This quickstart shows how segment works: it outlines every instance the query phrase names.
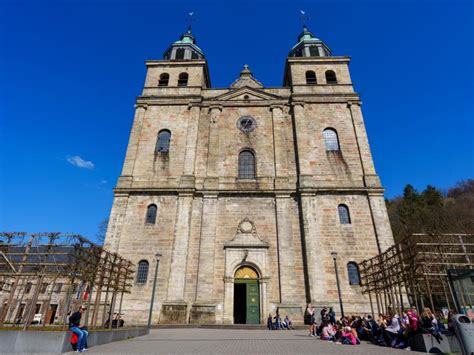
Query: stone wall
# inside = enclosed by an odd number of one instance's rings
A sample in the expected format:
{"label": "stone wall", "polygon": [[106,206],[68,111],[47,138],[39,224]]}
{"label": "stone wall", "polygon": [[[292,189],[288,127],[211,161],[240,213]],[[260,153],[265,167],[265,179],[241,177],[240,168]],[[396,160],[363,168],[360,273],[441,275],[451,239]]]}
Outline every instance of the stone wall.
{"label": "stone wall", "polygon": [[[144,258],[150,263],[147,282],[143,285],[135,285],[131,294],[124,297],[123,309],[129,322],[145,323],[148,315],[156,252],[162,253],[157,283],[153,323],[233,323],[233,279],[235,270],[241,265],[251,265],[259,273],[261,322],[268,313],[281,309],[300,322],[305,303],[310,301],[318,305],[337,306],[338,300],[332,252],[338,252],[337,262],[346,312],[367,312],[371,308],[359,285],[349,286],[347,267],[349,261],[359,262],[389,247],[393,242],[381,185],[375,170],[361,112],[359,96],[353,90],[348,67],[349,57],[326,57],[322,58],[288,58],[285,81],[293,86],[281,88],[244,87],[237,89],[211,89],[198,83],[206,82],[207,65],[204,60],[193,63],[157,61],[150,63],[143,95],[137,99],[137,108],[123,170],[118,182],[105,245],[137,263]],[[238,178],[238,157],[241,149],[251,149],[256,155],[256,179],[244,180]],[[155,153],[157,134],[162,128],[171,130],[171,144],[169,154]],[[327,127],[337,131],[340,150],[327,152],[322,133]],[[257,126],[251,133],[242,133],[237,126],[238,118],[249,115],[255,119]],[[171,82],[182,70],[190,73],[190,88],[178,88]],[[343,225],[339,222],[338,204],[344,204],[349,208],[351,223]],[[153,203],[158,209],[156,224],[145,224],[146,208]],[[163,70],[170,73],[170,87],[157,87],[157,79]],[[305,85],[305,70],[315,70],[319,85]],[[335,70],[338,84],[326,85],[325,70]],[[252,230],[244,233],[241,227],[244,220],[252,225]]]}

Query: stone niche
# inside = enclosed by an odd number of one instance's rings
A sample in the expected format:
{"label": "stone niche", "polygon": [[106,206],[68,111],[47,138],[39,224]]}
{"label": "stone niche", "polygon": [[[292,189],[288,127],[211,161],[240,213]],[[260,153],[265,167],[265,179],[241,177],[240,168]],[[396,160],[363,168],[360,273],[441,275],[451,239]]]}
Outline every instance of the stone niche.
{"label": "stone niche", "polygon": [[186,324],[187,307],[187,303],[183,302],[175,302],[171,303],[163,303],[159,323],[164,324]]}

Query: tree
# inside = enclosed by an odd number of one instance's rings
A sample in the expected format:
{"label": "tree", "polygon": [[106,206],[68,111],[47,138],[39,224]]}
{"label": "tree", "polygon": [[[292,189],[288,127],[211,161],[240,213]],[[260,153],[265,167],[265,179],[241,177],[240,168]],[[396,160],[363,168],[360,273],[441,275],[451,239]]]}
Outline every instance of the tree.
{"label": "tree", "polygon": [[97,229],[96,237],[98,244],[103,245],[105,240],[107,230],[109,219],[110,218],[106,218],[100,222],[98,226],[98,231]]}
{"label": "tree", "polygon": [[386,200],[386,204],[395,240],[396,242],[414,233],[429,233],[433,234],[446,233],[474,233],[474,179],[469,179],[458,183],[443,195],[442,191],[429,184],[420,194],[412,185],[406,185],[403,192],[403,196],[396,197],[390,200]]}

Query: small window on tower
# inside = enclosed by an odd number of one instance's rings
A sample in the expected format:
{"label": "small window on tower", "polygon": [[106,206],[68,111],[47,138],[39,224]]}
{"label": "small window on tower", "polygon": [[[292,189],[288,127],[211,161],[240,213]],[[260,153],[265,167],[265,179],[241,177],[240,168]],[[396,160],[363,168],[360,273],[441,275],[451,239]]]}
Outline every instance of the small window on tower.
{"label": "small window on tower", "polygon": [[345,205],[344,204],[340,204],[338,207],[338,212],[339,216],[340,224],[351,224],[350,214],[349,213],[349,208]]}
{"label": "small window on tower", "polygon": [[327,70],[325,74],[326,78],[326,83],[329,84],[337,84],[337,78],[335,72],[331,70]]}
{"label": "small window on tower", "polygon": [[158,134],[156,147],[155,150],[156,153],[167,153],[169,152],[170,144],[171,132],[168,130],[161,130]]}
{"label": "small window on tower", "polygon": [[197,53],[193,51],[191,57],[191,59],[199,59],[199,57]]}
{"label": "small window on tower", "polygon": [[154,204],[152,204],[147,207],[146,218],[146,224],[155,224],[156,220],[157,210],[157,206]]}
{"label": "small window on tower", "polygon": [[181,73],[180,75],[179,73],[178,86],[187,86],[188,82],[188,74],[186,73]]}
{"label": "small window on tower", "polygon": [[310,56],[319,56],[319,51],[317,46],[312,46],[308,49],[310,49]]}
{"label": "small window on tower", "polygon": [[339,144],[337,132],[334,129],[328,128],[323,131],[324,144],[325,144],[326,151],[339,151]]}
{"label": "small window on tower", "polygon": [[179,48],[176,50],[176,54],[175,59],[184,59],[185,51],[185,49],[183,48]]}
{"label": "small window on tower", "polygon": [[306,84],[311,85],[316,85],[317,83],[316,76],[315,72],[310,70],[311,71],[306,71]]}
{"label": "small window on tower", "polygon": [[159,86],[168,86],[169,80],[169,74],[167,73],[163,73],[160,75],[159,82]]}

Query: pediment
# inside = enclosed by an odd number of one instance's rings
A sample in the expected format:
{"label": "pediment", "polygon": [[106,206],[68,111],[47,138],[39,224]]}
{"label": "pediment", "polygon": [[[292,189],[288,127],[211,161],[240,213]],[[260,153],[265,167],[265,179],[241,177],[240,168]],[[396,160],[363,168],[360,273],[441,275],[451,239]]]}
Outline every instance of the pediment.
{"label": "pediment", "polygon": [[257,233],[254,223],[247,217],[240,222],[233,239],[229,241],[224,244],[224,248],[267,248],[269,247],[268,243],[262,240]]}
{"label": "pediment", "polygon": [[242,87],[244,88],[239,88],[226,93],[219,96],[215,97],[215,100],[222,101],[257,101],[272,100],[276,100],[281,99],[279,96],[267,93],[263,91],[249,87]]}

